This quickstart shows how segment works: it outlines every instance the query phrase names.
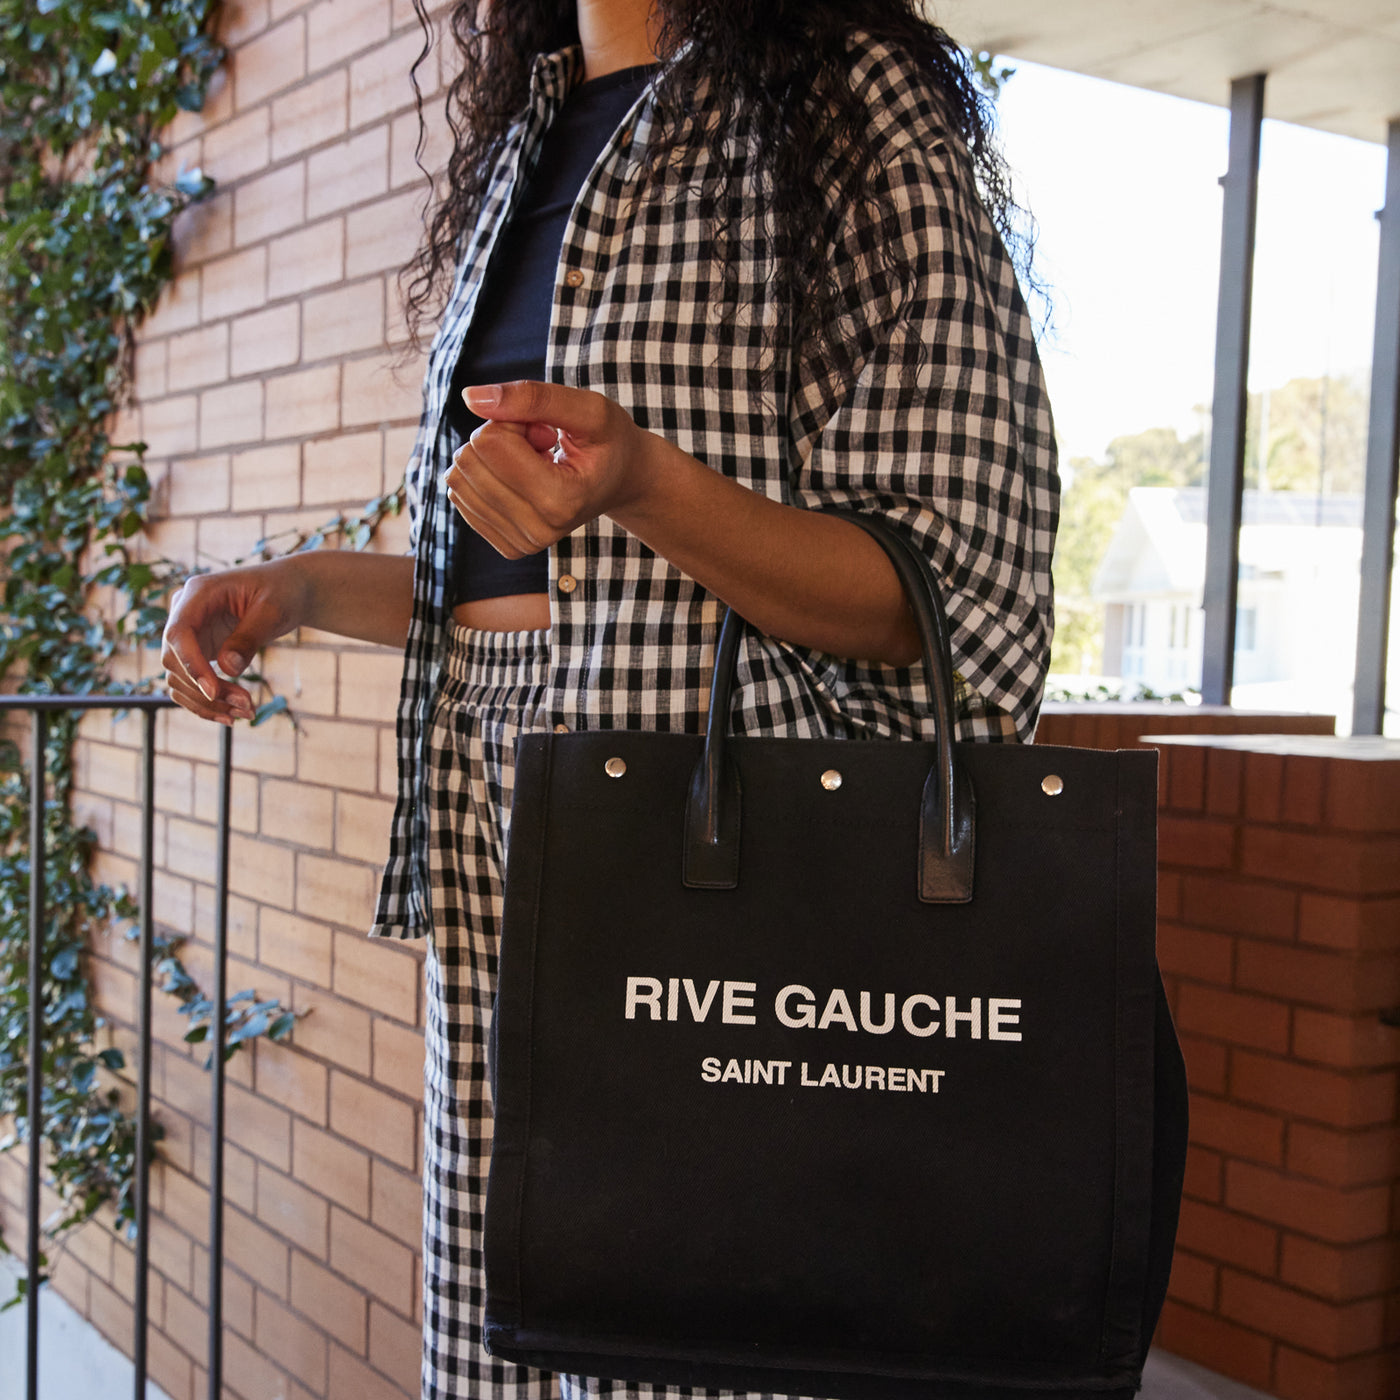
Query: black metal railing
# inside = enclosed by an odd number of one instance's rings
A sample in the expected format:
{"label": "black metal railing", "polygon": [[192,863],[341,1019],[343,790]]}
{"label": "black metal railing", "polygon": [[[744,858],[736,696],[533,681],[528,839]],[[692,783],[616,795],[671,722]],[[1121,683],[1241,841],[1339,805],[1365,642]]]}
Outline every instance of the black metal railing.
{"label": "black metal railing", "polygon": [[[146,1392],[149,1273],[149,1222],[151,1035],[154,927],[153,892],[155,729],[157,712],[174,704],[165,696],[74,696],[0,695],[0,712],[25,711],[32,716],[29,937],[28,1114],[27,1257],[27,1400],[39,1400],[39,1279],[41,1275],[40,1190],[42,1179],[43,946],[45,915],[45,757],[50,713],[102,710],[138,711],[143,718],[139,919],[139,979],[136,1086],[135,1268],[132,1351],[135,1400],[144,1400]],[[211,1058],[211,1152],[209,1196],[208,1396],[219,1400],[222,1392],[222,1343],[225,1038],[229,834],[230,826],[231,728],[220,730],[215,899],[213,1010],[208,1040]]]}

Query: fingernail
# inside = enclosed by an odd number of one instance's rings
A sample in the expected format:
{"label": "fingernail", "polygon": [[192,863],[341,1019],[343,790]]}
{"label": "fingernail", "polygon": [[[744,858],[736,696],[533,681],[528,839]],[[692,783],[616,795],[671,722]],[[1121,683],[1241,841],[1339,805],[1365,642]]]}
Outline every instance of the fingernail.
{"label": "fingernail", "polygon": [[227,675],[234,676],[241,674],[248,664],[248,659],[239,653],[230,650],[223,653],[220,659],[220,664]]}
{"label": "fingernail", "polygon": [[215,701],[217,697],[217,688],[214,682],[206,678],[201,678],[198,682],[199,688],[209,701]]}
{"label": "fingernail", "polygon": [[500,403],[502,395],[501,385],[487,385],[485,386],[470,386],[464,389],[463,394],[464,400],[471,409],[478,409],[495,407]]}

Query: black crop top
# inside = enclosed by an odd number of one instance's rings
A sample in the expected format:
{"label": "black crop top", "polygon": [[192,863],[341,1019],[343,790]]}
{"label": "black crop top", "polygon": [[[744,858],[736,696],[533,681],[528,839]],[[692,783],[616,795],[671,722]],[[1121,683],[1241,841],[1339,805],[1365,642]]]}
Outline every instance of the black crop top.
{"label": "black crop top", "polygon": [[[585,179],[626,113],[657,69],[654,64],[618,71],[580,85],[569,96],[542,142],[539,157],[508,230],[500,237],[479,296],[473,322],[453,373],[445,412],[464,442],[482,421],[465,406],[460,393],[468,385],[545,379],[545,357],[555,281],[566,222]],[[452,605],[488,598],[547,591],[548,551],[508,561],[459,517],[450,597]]]}

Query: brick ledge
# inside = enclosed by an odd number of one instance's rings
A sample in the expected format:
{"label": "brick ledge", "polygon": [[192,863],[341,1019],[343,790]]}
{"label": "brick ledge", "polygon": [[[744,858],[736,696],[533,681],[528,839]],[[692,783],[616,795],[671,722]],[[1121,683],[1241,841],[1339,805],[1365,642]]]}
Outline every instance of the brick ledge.
{"label": "brick ledge", "polygon": [[1391,762],[1400,761],[1400,740],[1373,736],[1341,736],[1301,733],[1212,734],[1208,733],[1143,734],[1139,742],[1145,745],[1198,746],[1273,755],[1328,759]]}

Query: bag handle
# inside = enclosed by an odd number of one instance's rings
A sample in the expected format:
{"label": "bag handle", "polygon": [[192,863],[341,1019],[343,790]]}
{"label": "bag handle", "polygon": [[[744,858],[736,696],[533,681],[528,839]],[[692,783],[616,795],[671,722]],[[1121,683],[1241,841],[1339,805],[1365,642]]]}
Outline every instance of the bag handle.
{"label": "bag handle", "polygon": [[[876,539],[894,567],[914,617],[932,697],[936,724],[936,758],[924,784],[920,808],[917,879],[920,899],[930,903],[966,903],[972,899],[975,834],[975,797],[955,746],[950,632],[937,580],[927,559],[906,539],[882,521],[861,513],[832,511]],[[691,888],[731,889],[738,885],[742,797],[739,773],[726,749],[738,642],[746,622],[731,609],[725,609],[716,656],[703,752],[693,774],[687,800],[683,880]]]}

